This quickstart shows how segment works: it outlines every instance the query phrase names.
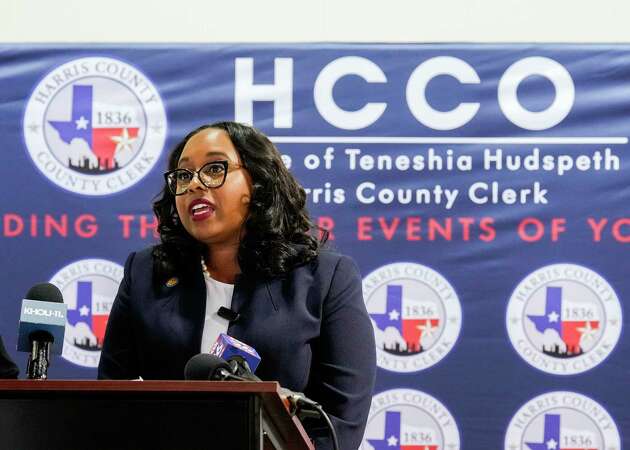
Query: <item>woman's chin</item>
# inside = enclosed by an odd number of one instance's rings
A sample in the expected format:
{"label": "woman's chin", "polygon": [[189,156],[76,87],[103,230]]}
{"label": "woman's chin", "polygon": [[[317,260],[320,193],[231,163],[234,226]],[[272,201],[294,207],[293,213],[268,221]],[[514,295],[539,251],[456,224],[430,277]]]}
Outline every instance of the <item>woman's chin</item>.
{"label": "woman's chin", "polygon": [[235,236],[227,236],[223,234],[217,233],[196,233],[192,234],[193,238],[207,246],[239,246],[239,239]]}

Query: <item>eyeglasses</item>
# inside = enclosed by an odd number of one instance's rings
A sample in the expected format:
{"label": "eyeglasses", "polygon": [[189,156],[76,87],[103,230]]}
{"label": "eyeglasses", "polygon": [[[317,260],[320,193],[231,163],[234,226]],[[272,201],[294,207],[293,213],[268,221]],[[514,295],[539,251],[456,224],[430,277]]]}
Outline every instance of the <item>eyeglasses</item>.
{"label": "eyeglasses", "polygon": [[196,174],[203,187],[214,189],[221,187],[224,183],[226,179],[229,166],[231,165],[236,168],[243,167],[235,164],[231,164],[226,160],[208,162],[196,171],[192,171],[182,168],[174,169],[163,174],[167,185],[171,193],[176,196],[186,193]]}

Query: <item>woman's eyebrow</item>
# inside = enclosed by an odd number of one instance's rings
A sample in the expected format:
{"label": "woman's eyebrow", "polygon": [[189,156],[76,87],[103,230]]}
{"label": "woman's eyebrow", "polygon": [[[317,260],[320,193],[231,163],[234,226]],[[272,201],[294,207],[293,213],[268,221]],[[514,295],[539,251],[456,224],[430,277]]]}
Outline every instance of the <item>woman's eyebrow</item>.
{"label": "woman's eyebrow", "polygon": [[[205,157],[212,156],[220,156],[224,157],[229,160],[227,153],[215,151],[211,151],[206,153]],[[185,162],[188,162],[190,158],[186,157],[182,157],[178,162],[178,167],[181,163]]]}
{"label": "woman's eyebrow", "polygon": [[229,159],[227,154],[223,152],[215,151],[209,151],[211,152],[207,152],[205,156],[222,156],[226,158],[227,159]]}

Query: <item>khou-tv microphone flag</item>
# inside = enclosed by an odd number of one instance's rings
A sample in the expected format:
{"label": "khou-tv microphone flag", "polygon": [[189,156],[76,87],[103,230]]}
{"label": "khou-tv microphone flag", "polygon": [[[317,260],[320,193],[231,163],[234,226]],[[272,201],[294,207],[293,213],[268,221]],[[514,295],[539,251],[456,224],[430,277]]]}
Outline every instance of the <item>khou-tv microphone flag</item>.
{"label": "khou-tv microphone flag", "polygon": [[209,352],[211,354],[219,357],[227,361],[228,360],[233,357],[239,357],[246,361],[252,373],[254,373],[261,360],[259,355],[254,348],[224,333],[220,333],[218,337],[212,346]]}
{"label": "khou-tv microphone flag", "polygon": [[[107,320],[129,252],[159,242],[151,203],[162,187],[168,152],[186,133],[200,125],[221,120],[235,120],[252,124],[269,136],[306,190],[309,211],[318,225],[330,231],[330,245],[355,258],[362,272],[365,303],[375,332],[378,377],[362,449],[510,450],[567,449],[619,450],[630,447],[630,406],[625,395],[630,374],[630,341],[623,329],[628,325],[630,218],[630,45],[387,45],[306,44],[244,45],[23,45],[0,46],[0,128],[3,162],[0,166],[0,234],[5,293],[0,304],[0,333],[23,371],[26,361],[15,352],[22,291],[35,283],[48,280],[62,291],[67,310],[62,352],[51,367],[50,378],[95,378]],[[292,323],[279,332],[292,333]]]}

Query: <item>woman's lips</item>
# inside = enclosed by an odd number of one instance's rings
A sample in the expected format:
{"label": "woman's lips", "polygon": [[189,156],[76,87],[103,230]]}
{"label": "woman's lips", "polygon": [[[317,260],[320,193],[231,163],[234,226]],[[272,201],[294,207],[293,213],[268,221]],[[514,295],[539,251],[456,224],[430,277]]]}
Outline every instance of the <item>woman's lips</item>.
{"label": "woman's lips", "polygon": [[199,221],[204,220],[213,215],[215,210],[214,205],[209,201],[205,199],[197,199],[190,203],[189,209],[189,213],[193,221]]}

